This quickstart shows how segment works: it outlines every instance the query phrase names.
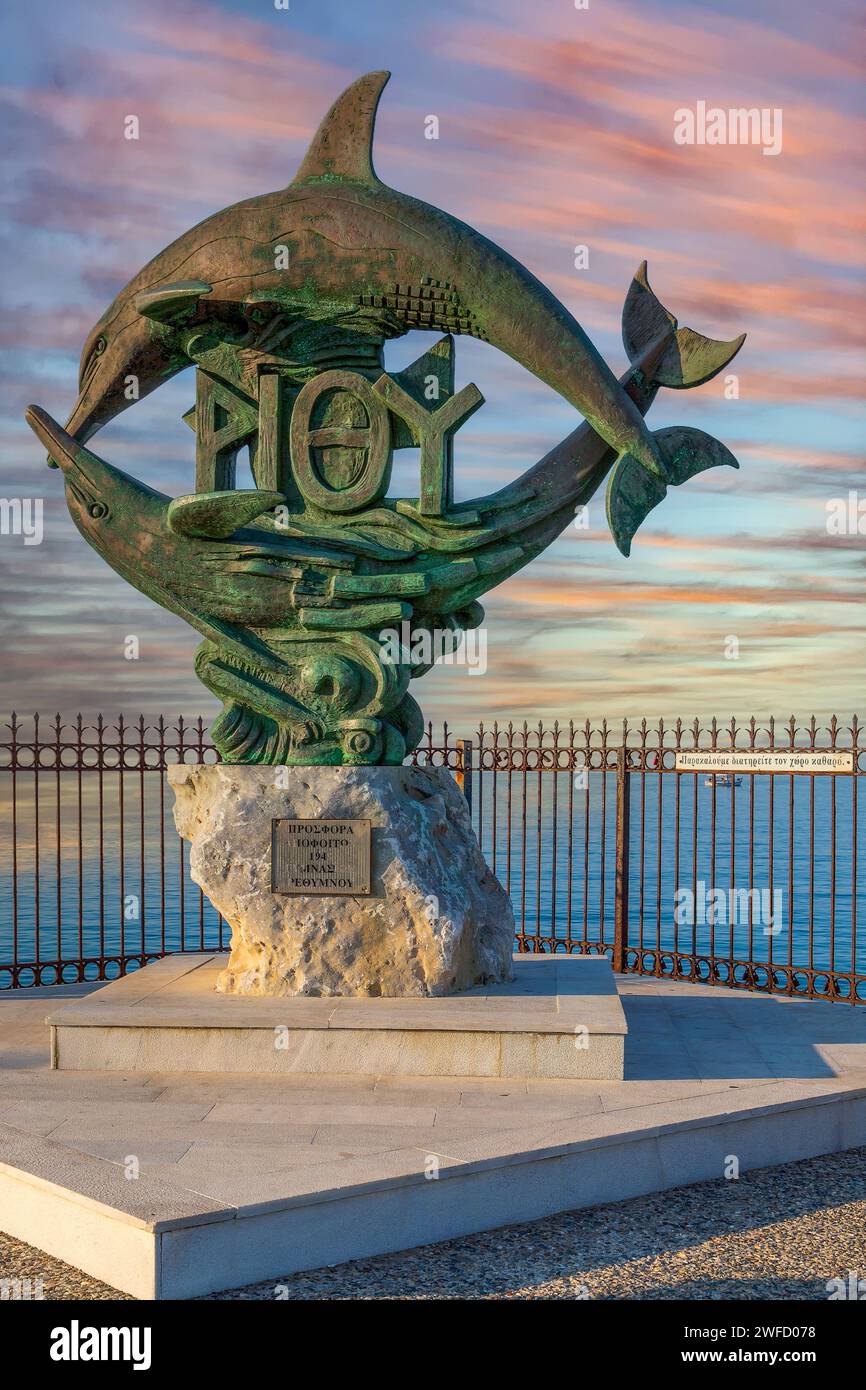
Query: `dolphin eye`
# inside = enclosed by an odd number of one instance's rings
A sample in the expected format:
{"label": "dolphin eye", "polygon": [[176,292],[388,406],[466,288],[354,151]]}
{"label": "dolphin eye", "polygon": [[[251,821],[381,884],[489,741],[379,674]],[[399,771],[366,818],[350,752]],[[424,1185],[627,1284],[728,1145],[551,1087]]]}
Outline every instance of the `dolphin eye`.
{"label": "dolphin eye", "polygon": [[100,336],[94,344],[88,356],[81,369],[79,383],[82,387],[85,381],[89,378],[95,367],[97,360],[105,351],[107,347],[107,340],[104,336]]}
{"label": "dolphin eye", "polygon": [[98,358],[105,352],[107,345],[107,339],[101,335],[96,341],[92,349],[86,365],[85,371],[88,375],[94,367]]}
{"label": "dolphin eye", "polygon": [[92,504],[87,508],[90,516],[95,519],[100,519],[105,518],[108,514],[108,508],[106,504],[102,502],[97,502]]}

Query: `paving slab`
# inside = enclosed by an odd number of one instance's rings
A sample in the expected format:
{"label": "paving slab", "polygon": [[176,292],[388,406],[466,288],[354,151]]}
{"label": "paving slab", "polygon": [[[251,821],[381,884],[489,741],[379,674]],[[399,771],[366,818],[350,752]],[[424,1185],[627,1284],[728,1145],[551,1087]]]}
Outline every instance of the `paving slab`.
{"label": "paving slab", "polygon": [[[50,1070],[47,1029],[37,1041],[45,1016],[82,1002],[99,1011],[98,993],[35,991],[0,997],[0,1224],[5,1230],[140,1298],[181,1298],[313,1268],[717,1177],[733,1153],[744,1170],[855,1147],[866,1142],[866,1012],[846,1006],[730,993],[717,988],[624,977],[617,980],[625,1017],[625,1080],[320,1072],[265,1075],[239,1072]],[[135,1011],[174,991],[165,1007],[175,1012],[182,979],[176,964],[163,963],[153,986],[130,976],[123,994]],[[539,991],[544,966],[532,960],[523,988]],[[194,967],[197,995],[207,993],[204,956]],[[129,1155],[137,1157],[139,1178],[127,1177]],[[29,1067],[2,1061],[23,1056],[26,1036]],[[515,1000],[515,1017],[534,994]]]}

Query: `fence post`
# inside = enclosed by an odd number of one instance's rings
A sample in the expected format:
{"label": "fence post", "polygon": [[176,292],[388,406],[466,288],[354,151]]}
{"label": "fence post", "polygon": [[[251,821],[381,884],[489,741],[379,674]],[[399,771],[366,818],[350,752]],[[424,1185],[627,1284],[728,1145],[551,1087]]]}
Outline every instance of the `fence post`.
{"label": "fence post", "polygon": [[616,858],[613,956],[612,965],[615,972],[624,971],[628,941],[629,889],[630,778],[628,768],[628,749],[623,745],[617,752],[616,787]]}
{"label": "fence post", "polygon": [[457,784],[465,798],[470,815],[472,811],[472,739],[457,739],[457,746],[458,762],[455,777]]}

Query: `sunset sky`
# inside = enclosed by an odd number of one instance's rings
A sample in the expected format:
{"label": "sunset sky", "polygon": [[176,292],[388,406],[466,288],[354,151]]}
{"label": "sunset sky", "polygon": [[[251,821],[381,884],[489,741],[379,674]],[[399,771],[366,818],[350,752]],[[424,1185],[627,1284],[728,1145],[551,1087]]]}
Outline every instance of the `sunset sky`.
{"label": "sunset sky", "polygon": [[[39,546],[1,535],[2,711],[213,714],[216,704],[192,674],[197,634],[127,586],[83,542],[66,513],[61,483],[22,418],[31,400],[64,421],[76,396],[78,359],[86,334],[124,282],[178,234],[221,207],[289,183],[317,124],[340,89],[368,69],[391,68],[377,123],[376,168],[383,181],[454,213],[518,257],[565,302],[618,374],[626,367],[618,321],[632,273],[646,257],[654,290],[682,323],[721,339],[749,333],[735,364],[740,398],[726,399],[722,378],[692,392],[659,394],[651,425],[693,424],[724,440],[741,462],[674,490],[643,526],[626,560],[608,536],[601,493],[590,506],[590,531],[573,530],[487,599],[488,671],[481,677],[447,666],[412,687],[427,716],[467,732],[479,719],[844,714],[864,713],[866,482],[863,469],[864,227],[862,48],[856,0],[794,5],[788,0],[593,0],[581,11],[569,0],[364,0],[293,0],[281,11],[268,0],[180,3],[152,0],[70,0],[62,6],[19,6],[7,17],[0,93],[7,136],[0,221],[3,279],[0,497],[44,498],[45,538]],[[475,380],[488,401],[456,437],[457,494],[464,498],[498,489],[533,463],[578,423],[566,402],[490,346],[457,340],[458,385]],[[179,417],[194,399],[191,371],[163,387],[96,436],[94,451],[170,494],[193,488],[193,438]],[[782,110],[783,150],[773,157],[755,145],[677,145],[673,112],[697,104]],[[828,535],[827,502],[859,489],[864,535]],[[433,338],[419,333],[389,346],[387,366],[402,368]],[[139,116],[141,139],[123,139],[126,115]],[[124,660],[124,637],[139,636],[140,660]],[[425,117],[439,116],[439,140],[425,139]],[[589,268],[574,269],[577,244],[589,246]],[[728,637],[739,638],[739,660],[724,657]]]}

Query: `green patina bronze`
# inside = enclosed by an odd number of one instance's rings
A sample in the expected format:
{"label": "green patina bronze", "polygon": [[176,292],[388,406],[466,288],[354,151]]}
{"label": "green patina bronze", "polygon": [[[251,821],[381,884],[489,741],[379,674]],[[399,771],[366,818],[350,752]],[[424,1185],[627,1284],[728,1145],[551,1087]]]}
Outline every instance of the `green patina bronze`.
{"label": "green patina bronze", "polygon": [[[35,405],[27,419],[64,474],[68,507],[78,530],[121,576],[202,633],[195,672],[224,705],[211,733],[224,759],[283,764],[399,763],[420,741],[423,718],[407,686],[425,670],[416,636],[476,627],[484,616],[478,598],[545,550],[608,476],[607,513],[614,540],[626,555],[638,526],[667,490],[711,466],[737,463],[724,445],[698,430],[676,427],[649,433],[643,419],[660,386],[686,388],[706,382],[728,363],[744,341],[716,342],[679,325],[654,296],[641,266],[626,297],[622,330],[631,368],[618,382],[569,312],[514,259],[456,218],[382,185],[372,169],[375,110],[388,74],[375,72],[354,83],[333,105],[289,188],[235,205],[196,226],[149,263],[121,292],[91,333],[82,354],[79,398],[64,430]],[[460,426],[484,401],[474,384],[455,392],[453,333],[487,339],[559,391],[586,419],[521,478],[488,497],[461,504],[453,500],[453,438]],[[85,441],[127,406],[191,363],[196,366],[196,404],[184,417],[196,433],[196,491],[172,501],[93,455]],[[441,331],[441,340],[402,373],[384,372],[383,343],[416,328]],[[400,499],[388,496],[394,448],[420,449],[419,495]],[[235,459],[248,447],[255,489],[235,490]],[[397,659],[383,632],[412,632]]]}

